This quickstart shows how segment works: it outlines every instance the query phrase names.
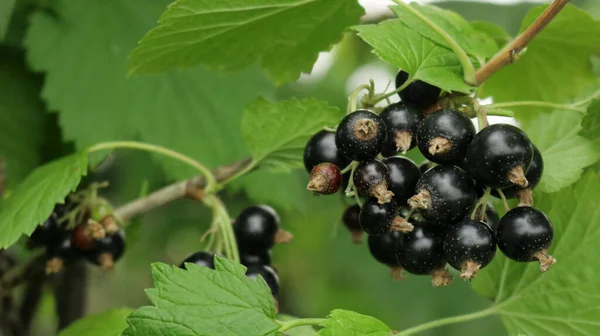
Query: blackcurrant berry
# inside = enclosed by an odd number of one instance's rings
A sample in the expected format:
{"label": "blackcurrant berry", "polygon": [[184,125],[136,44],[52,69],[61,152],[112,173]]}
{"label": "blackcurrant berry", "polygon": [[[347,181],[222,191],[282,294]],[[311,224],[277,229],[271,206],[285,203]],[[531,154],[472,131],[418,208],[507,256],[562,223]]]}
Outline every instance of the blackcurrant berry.
{"label": "blackcurrant berry", "polygon": [[454,166],[436,166],[425,173],[419,180],[416,187],[417,194],[408,200],[408,204],[414,209],[421,209],[421,213],[424,218],[438,224],[452,224],[457,222],[469,215],[477,200],[476,190],[473,182],[471,178],[466,172],[459,168]]}
{"label": "blackcurrant berry", "polygon": [[339,167],[330,163],[322,163],[317,165],[311,170],[307,190],[311,191],[318,194],[329,195],[336,193],[340,188],[342,184],[342,175]]}
{"label": "blackcurrant berry", "polygon": [[126,244],[124,231],[120,230],[115,235],[107,235],[103,238],[97,241],[96,246],[86,254],[87,259],[91,262],[102,267],[103,270],[108,271],[112,269],[115,262],[121,258],[125,250]]}
{"label": "blackcurrant berry", "polygon": [[[404,103],[424,107],[428,106],[436,102],[441,92],[441,89],[437,87],[417,79],[399,93],[400,98]],[[405,83],[409,76],[407,72],[400,70],[397,75],[395,83],[397,88],[399,88]]]}
{"label": "blackcurrant berry", "polygon": [[378,160],[368,160],[370,161],[361,162],[354,171],[353,180],[355,187],[359,195],[364,196],[371,196],[377,198],[381,204],[389,202],[394,194],[388,190],[389,182],[389,174],[387,166],[382,162]]}
{"label": "blackcurrant berry", "polygon": [[178,266],[183,269],[186,269],[185,264],[187,263],[191,263],[212,269],[214,269],[214,258],[215,254],[211,252],[200,251],[192,254],[182,261],[182,263]]}
{"label": "blackcurrant berry", "polygon": [[422,113],[417,108],[401,103],[389,104],[381,113],[380,116],[385,124],[387,129],[387,139],[383,146],[381,153],[386,157],[393,156],[400,152],[404,154],[410,149],[416,146],[416,139],[417,129],[422,117]]}
{"label": "blackcurrant berry", "polygon": [[305,167],[308,173],[317,165],[326,162],[332,163],[343,169],[350,163],[350,159],[346,157],[339,151],[335,141],[335,133],[323,130],[312,136],[306,145],[303,157]]}
{"label": "blackcurrant berry", "polygon": [[362,242],[362,237],[363,231],[360,225],[359,219],[361,208],[357,203],[346,208],[343,214],[343,223],[347,229],[351,232],[352,236],[352,240],[356,243]]}
{"label": "blackcurrant berry", "polygon": [[425,161],[419,165],[419,169],[421,173],[422,174],[423,174],[430,169],[436,166],[436,164],[430,161]]}
{"label": "blackcurrant berry", "polygon": [[72,244],[71,239],[71,232],[67,231],[63,231],[61,237],[56,239],[48,244],[47,247],[46,254],[48,259],[46,265],[46,274],[58,273],[62,270],[64,265],[74,262],[81,256]]}
{"label": "blackcurrant berry", "polygon": [[532,207],[525,206],[515,208],[506,213],[501,219],[498,226],[497,235],[498,246],[505,256],[513,260],[524,262],[539,260],[540,264],[540,270],[543,272],[547,271],[550,266],[557,261],[547,253],[553,239],[553,228],[549,219],[544,213]]}
{"label": "blackcurrant berry", "polygon": [[345,156],[353,160],[362,161],[375,158],[381,151],[384,142],[387,136],[387,129],[382,119],[376,114],[367,110],[358,110],[349,114],[342,120],[338,126],[335,138],[335,143],[337,147]]}
{"label": "blackcurrant berry", "polygon": [[269,249],[265,251],[255,252],[251,253],[247,253],[243,251],[240,251],[240,263],[243,265],[248,267],[254,265],[271,265],[271,253]]}
{"label": "blackcurrant berry", "polygon": [[465,166],[471,175],[479,182],[494,189],[501,189],[516,185],[524,188],[528,186],[528,182],[525,175],[531,163],[533,156],[533,146],[526,134],[515,126],[504,124],[495,124],[487,127],[480,131],[474,138],[467,151]]}
{"label": "blackcurrant berry", "polygon": [[245,209],[239,214],[235,222],[234,227],[235,234],[239,249],[248,253],[254,253],[268,250],[276,243],[284,243],[291,240],[291,235],[287,232],[280,229],[280,221],[279,217],[273,208],[265,205],[252,206]]}
{"label": "blackcurrant berry", "polygon": [[404,234],[398,246],[397,252],[399,264],[409,273],[420,275],[432,275],[432,282],[434,286],[443,286],[448,285],[452,282],[452,277],[444,267],[446,262],[443,245],[444,245],[445,232],[442,227],[426,222],[415,223],[413,231]]}
{"label": "blackcurrant berry", "polygon": [[468,146],[473,139],[476,133],[474,125],[466,114],[454,109],[443,109],[429,115],[423,119],[419,125],[417,133],[417,141],[419,149],[424,156],[430,161],[442,164],[458,163],[464,160]]}
{"label": "blackcurrant berry", "polygon": [[391,268],[392,272],[392,278],[397,279],[402,279],[402,269],[399,263],[397,253],[398,245],[401,241],[402,237],[402,232],[389,232],[379,235],[369,235],[368,240],[368,245],[371,255],[379,262]]}
{"label": "blackcurrant berry", "polygon": [[62,221],[69,210],[69,204],[57,204],[54,209],[52,214],[40,225],[35,230],[31,235],[27,243],[29,248],[34,248],[47,246],[56,242],[56,240],[61,240],[64,236],[66,228],[66,222]]}
{"label": "blackcurrant berry", "polygon": [[362,228],[365,232],[371,235],[383,234],[391,231],[394,220],[397,216],[398,206],[394,200],[384,204],[380,204],[376,198],[369,198],[363,205],[360,212],[359,221]]}
{"label": "blackcurrant berry", "polygon": [[253,279],[257,279],[259,275],[264,279],[276,301],[279,297],[279,278],[276,272],[272,267],[264,265],[252,265],[254,266],[249,266],[246,272],[246,277]]}
{"label": "blackcurrant berry", "polygon": [[476,276],[479,270],[482,269],[492,261],[496,251],[496,243],[495,234],[487,224],[476,220],[466,219],[453,225],[448,228],[444,242],[444,250],[446,258],[449,264],[456,269],[461,271],[461,279],[468,280]]}
{"label": "blackcurrant berry", "polygon": [[382,162],[387,166],[389,173],[389,180],[388,189],[394,194],[393,198],[399,206],[403,206],[407,205],[407,200],[413,195],[417,183],[421,175],[420,171],[416,164],[410,159],[402,157],[389,157]]}
{"label": "blackcurrant berry", "polygon": [[[527,189],[532,190],[538,184],[541,179],[543,172],[544,167],[543,158],[540,151],[533,145],[533,158],[525,176],[528,182],[527,188],[522,188],[516,185],[511,186],[507,188],[501,189],[506,198],[512,198],[517,197],[519,193]],[[500,197],[498,191],[494,189],[492,191],[492,195],[496,197]]]}

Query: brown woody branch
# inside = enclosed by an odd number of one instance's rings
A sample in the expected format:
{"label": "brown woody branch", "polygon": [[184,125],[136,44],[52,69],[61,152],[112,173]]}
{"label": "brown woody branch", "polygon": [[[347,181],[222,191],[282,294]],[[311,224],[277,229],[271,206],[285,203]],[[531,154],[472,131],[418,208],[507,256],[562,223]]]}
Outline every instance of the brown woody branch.
{"label": "brown woody branch", "polygon": [[[198,176],[169,185],[152,193],[145,197],[135,200],[120,207],[115,210],[115,216],[125,223],[134,217],[161,206],[182,198],[188,197],[196,199],[201,199],[206,180],[203,176]],[[247,158],[228,165],[219,167],[213,170],[213,174],[217,182],[221,182],[233,176],[247,168],[252,162],[252,158]]]}
{"label": "brown woody branch", "polygon": [[525,47],[544,29],[568,3],[570,0],[554,0],[552,4],[522,33],[513,41],[501,51],[497,54],[476,73],[476,81],[478,85],[481,85],[495,73],[504,67],[516,61]]}

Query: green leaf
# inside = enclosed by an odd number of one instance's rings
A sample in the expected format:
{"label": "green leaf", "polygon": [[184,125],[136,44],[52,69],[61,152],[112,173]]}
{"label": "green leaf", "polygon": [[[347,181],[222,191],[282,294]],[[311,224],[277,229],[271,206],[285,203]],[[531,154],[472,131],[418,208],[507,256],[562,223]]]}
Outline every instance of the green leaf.
{"label": "green leaf", "polygon": [[323,328],[318,333],[319,336],[362,336],[366,335],[371,336],[389,336],[393,333],[390,328],[382,322],[372,317],[349,311],[337,309],[332,311],[326,320],[322,324]]}
{"label": "green leaf", "polygon": [[470,24],[473,29],[480,32],[484,33],[495,41],[498,49],[502,48],[505,45],[511,40],[511,36],[501,27],[489,22],[483,21],[474,21],[470,23]]}
{"label": "green leaf", "polygon": [[554,241],[549,252],[558,260],[547,273],[541,274],[537,263],[521,263],[508,260],[499,252],[491,264],[481,271],[480,275],[473,281],[473,287],[478,293],[496,300],[493,311],[502,317],[510,335],[600,335],[598,296],[600,298],[600,282],[597,276],[597,270],[600,266],[600,262],[595,253],[600,235],[600,179],[594,172],[588,171],[579,182],[554,194],[535,193],[536,206],[548,215],[554,226]]}
{"label": "green leaf", "polygon": [[234,262],[216,256],[214,270],[188,263],[186,270],[160,263],[152,264],[152,271],[155,288],[149,291],[149,296],[154,306],[142,307],[131,314],[127,319],[129,327],[123,334],[124,336],[147,335],[157,335],[168,329],[170,334],[180,336],[197,336],[199,332],[207,336],[226,336],[230,335],[259,336],[271,334],[280,327],[275,321],[274,302],[268,287],[262,278],[255,281],[246,277],[244,267]]}
{"label": "green leaf", "polygon": [[126,318],[132,311],[131,309],[111,309],[99,314],[88,316],[73,323],[67,328],[60,332],[59,336],[79,336],[83,335],[90,336],[120,336],[124,329],[127,327]]}
{"label": "green leaf", "polygon": [[0,2],[0,41],[2,40],[8,28],[13,10],[16,2],[16,0],[4,0]]}
{"label": "green leaf", "polygon": [[27,70],[22,54],[0,47],[0,161],[4,161],[6,165],[6,181],[9,188],[13,187],[24,178],[37,166],[41,163],[41,148],[45,140],[46,131],[45,122],[45,111],[43,103],[39,98],[39,94],[42,78],[33,74]]}
{"label": "green leaf", "polygon": [[[493,96],[495,102],[508,101],[543,101],[560,103],[573,100],[581,94],[582,90],[596,84],[597,78],[592,69],[590,58],[591,54],[596,54],[600,43],[600,21],[593,19],[588,13],[571,5],[567,5],[545,29],[529,44],[526,51],[517,62],[504,68],[489,79],[484,85],[484,94]],[[529,26],[542,12],[546,6],[539,6],[531,10],[523,20],[522,30]],[[536,108],[524,108],[514,110],[523,118],[528,118],[528,114]]]}
{"label": "green leaf", "polygon": [[82,178],[87,172],[87,152],[80,152],[42,166],[38,168],[22,182],[2,205],[0,209],[0,248],[5,248],[16,242],[23,234],[30,235],[36,227],[49,217],[56,203],[62,203],[66,196],[76,188]]}
{"label": "green leaf", "polygon": [[441,88],[446,91],[470,92],[473,88],[464,83],[462,67],[459,60],[451,50],[433,42],[427,38],[403,24],[402,20],[393,19],[384,21],[376,25],[364,25],[352,27],[362,39],[373,47],[376,55],[383,60],[409,73],[415,79],[421,80]]}
{"label": "green leaf", "polygon": [[339,109],[324,102],[313,99],[298,100],[294,99],[276,103],[272,103],[262,99],[258,99],[248,105],[242,119],[242,134],[252,154],[255,164],[277,171],[288,171],[292,168],[298,168],[303,167],[302,156],[305,146],[309,138],[325,126],[335,125],[339,123],[340,113]]}
{"label": "green leaf", "polygon": [[544,161],[544,170],[542,178],[537,188],[545,192],[555,192],[577,181],[581,175],[584,168],[594,163],[600,159],[600,139],[593,141],[578,135],[582,127],[582,115],[573,111],[556,110],[549,113],[536,112],[534,116],[524,120],[520,119],[523,129],[542,154]]}
{"label": "green leaf", "polygon": [[364,11],[355,0],[251,0],[220,1],[200,0],[178,0],[172,4],[160,18],[158,27],[149,32],[142,40],[131,56],[130,73],[158,73],[173,68],[185,68],[202,64],[212,69],[231,70],[246,67],[258,62],[278,83],[296,80],[302,72],[310,72],[319,52],[328,50],[340,39],[345,28],[350,25],[357,24]]}
{"label": "green leaf", "polygon": [[[316,336],[317,332],[314,327],[306,325],[307,326],[299,326],[286,331],[285,330],[285,335],[288,336]],[[289,321],[296,320],[299,318],[283,314],[279,314],[277,317],[277,320],[285,322],[285,321]]]}
{"label": "green leaf", "polygon": [[587,113],[584,117],[581,123],[583,127],[579,133],[580,135],[592,140],[597,140],[600,136],[600,99],[595,99],[590,104],[587,109]]}
{"label": "green leaf", "polygon": [[[247,150],[239,131],[239,122],[245,105],[257,96],[263,94],[270,96],[273,88],[268,79],[255,69],[224,76],[198,69],[149,77],[126,78],[128,53],[134,48],[139,37],[152,27],[156,18],[170,1],[167,0],[64,0],[58,10],[59,21],[42,12],[33,15],[25,43],[27,47],[29,60],[34,69],[46,73],[43,95],[51,110],[58,110],[65,139],[74,141],[79,149],[102,141],[125,140],[133,139],[164,146],[190,156],[212,167],[237,160],[247,155]],[[157,156],[171,178],[183,179],[197,172],[167,158]],[[110,24],[90,24],[94,22],[102,22]]]}

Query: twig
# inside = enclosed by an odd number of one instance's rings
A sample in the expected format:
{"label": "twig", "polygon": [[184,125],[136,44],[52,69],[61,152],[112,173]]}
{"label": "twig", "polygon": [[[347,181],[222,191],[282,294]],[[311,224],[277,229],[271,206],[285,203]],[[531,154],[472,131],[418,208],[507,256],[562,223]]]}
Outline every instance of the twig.
{"label": "twig", "polygon": [[85,262],[81,261],[74,264],[68,265],[65,268],[54,280],[54,292],[56,300],[56,312],[58,316],[58,330],[62,330],[72,323],[85,315],[87,294],[87,271]]}
{"label": "twig", "polygon": [[32,321],[38,309],[41,299],[46,278],[43,267],[41,267],[38,276],[28,278],[23,297],[19,309],[19,316],[20,324],[23,328],[22,333],[24,335],[29,335],[32,324]]}
{"label": "twig", "polygon": [[545,28],[564,7],[568,4],[569,0],[554,0],[552,4],[522,33],[511,43],[501,51],[495,55],[492,59],[476,72],[476,81],[479,86],[494,74],[502,68],[516,61],[524,48]]}
{"label": "twig", "polygon": [[[143,198],[135,200],[120,207],[115,210],[115,216],[125,223],[131,219],[141,214],[179,199],[187,197],[198,199],[202,199],[203,189],[206,184],[206,179],[202,176],[197,176],[190,179],[178,182],[158,190]],[[212,172],[218,182],[226,180],[247,168],[252,162],[252,158],[247,158],[222,167],[215,168]]]}

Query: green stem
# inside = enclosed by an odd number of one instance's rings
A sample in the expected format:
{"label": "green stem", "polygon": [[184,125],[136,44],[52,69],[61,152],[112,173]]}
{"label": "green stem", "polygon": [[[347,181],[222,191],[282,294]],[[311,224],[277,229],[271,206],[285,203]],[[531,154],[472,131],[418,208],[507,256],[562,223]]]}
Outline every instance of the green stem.
{"label": "green stem", "polygon": [[501,189],[497,189],[497,193],[498,193],[502,201],[506,212],[510,211],[511,210],[505,195]]}
{"label": "green stem", "polygon": [[513,102],[499,103],[488,105],[485,107],[492,109],[499,109],[517,107],[539,107],[556,109],[565,110],[575,111],[577,112],[584,113],[585,109],[580,108],[573,105],[552,103],[540,101],[517,101]]}
{"label": "green stem", "polygon": [[365,84],[361,85],[350,94],[349,99],[347,110],[347,114],[349,114],[357,110],[357,98],[359,93],[363,90],[371,90],[371,86],[369,85]]}
{"label": "green stem", "polygon": [[482,318],[488,316],[492,315],[496,313],[496,307],[492,307],[490,308],[473,313],[467,314],[446,318],[436,320],[419,325],[405,330],[398,333],[397,336],[404,336],[411,335],[427,330],[435,328],[446,325],[464,322]]}
{"label": "green stem", "polygon": [[375,95],[366,101],[367,105],[371,106],[375,106],[378,103],[383,100],[391,97],[397,94],[403,90],[409,85],[413,82],[413,78],[409,77],[400,87],[388,93],[384,93],[377,95]]}
{"label": "green stem", "polygon": [[248,173],[254,169],[256,168],[257,161],[253,160],[245,167],[245,168],[239,171],[235,174],[217,184],[216,189],[218,191],[222,190],[225,186],[240,177]]}
{"label": "green stem", "polygon": [[497,108],[489,108],[490,105],[486,106],[487,115],[490,116],[499,116],[510,117],[514,117],[514,113],[513,111]]}
{"label": "green stem", "polygon": [[212,192],[215,188],[217,184],[216,180],[211,171],[206,167],[192,158],[180,153],[160,146],[132,141],[117,141],[115,142],[108,142],[100,143],[90,147],[87,149],[88,153],[92,153],[98,151],[111,149],[126,148],[142,150],[161,154],[175,159],[187,164],[196,169],[203,174],[207,182],[205,190],[208,193]]}
{"label": "green stem", "polygon": [[485,214],[485,206],[487,205],[487,201],[491,193],[491,188],[487,187],[483,196],[479,199],[474,208],[471,214],[470,219],[474,219],[477,213],[477,211],[482,205],[484,208],[483,214],[484,212]]}
{"label": "green stem", "polygon": [[459,60],[463,68],[464,74],[464,80],[467,84],[475,86],[477,85],[476,78],[476,71],[469,57],[459,44],[444,30],[438,26],[432,21],[413,7],[401,0],[393,0],[395,3],[409,11],[424,22],[446,42],[453,51]]}
{"label": "green stem", "polygon": [[215,205],[218,213],[219,219],[219,223],[224,236],[225,246],[229,251],[230,256],[229,258],[239,263],[240,259],[237,244],[233,230],[232,221],[229,215],[225,206],[220,199],[215,196]]}
{"label": "green stem", "polygon": [[576,107],[584,105],[586,105],[593,100],[600,97],[600,90],[597,91],[589,97],[582,100],[578,102],[571,104],[571,106],[576,106]]}
{"label": "green stem", "polygon": [[277,321],[281,327],[277,330],[281,333],[282,333],[290,329],[301,326],[308,326],[306,325],[316,326],[320,325],[327,319],[321,318],[307,318],[303,319],[298,319],[287,321]]}

